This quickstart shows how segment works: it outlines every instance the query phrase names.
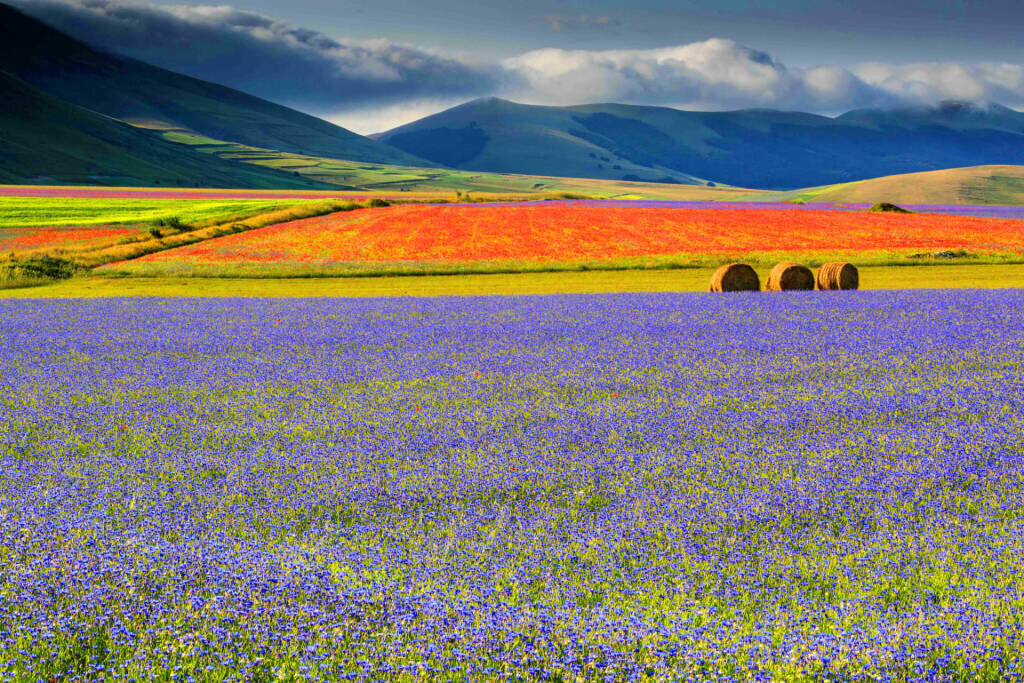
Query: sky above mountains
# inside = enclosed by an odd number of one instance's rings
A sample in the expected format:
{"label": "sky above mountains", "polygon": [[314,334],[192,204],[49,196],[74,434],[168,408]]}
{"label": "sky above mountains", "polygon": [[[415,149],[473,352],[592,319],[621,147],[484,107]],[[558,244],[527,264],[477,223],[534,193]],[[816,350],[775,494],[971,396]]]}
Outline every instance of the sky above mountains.
{"label": "sky above mountains", "polygon": [[21,9],[88,43],[187,74],[227,85],[321,116],[361,133],[378,132],[478,96],[495,95],[530,103],[559,105],[609,101],[706,110],[761,107],[836,113],[855,108],[932,104],[948,99],[997,102],[1024,109],[1024,51],[1017,35],[1024,19],[1020,0],[658,0],[636,4],[620,0],[520,0],[516,2],[380,0],[342,3],[332,0],[234,0],[232,5],[154,4],[132,0],[15,0]]}

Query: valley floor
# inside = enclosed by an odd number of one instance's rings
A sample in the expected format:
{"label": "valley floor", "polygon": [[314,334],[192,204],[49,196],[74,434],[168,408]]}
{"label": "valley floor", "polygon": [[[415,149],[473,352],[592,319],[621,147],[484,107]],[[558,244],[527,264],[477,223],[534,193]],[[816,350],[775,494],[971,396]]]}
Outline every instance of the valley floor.
{"label": "valley floor", "polygon": [[[713,268],[685,268],[677,269],[410,276],[305,278],[202,278],[142,277],[138,278],[84,277],[36,287],[0,289],[0,298],[153,297],[352,297],[553,294],[575,293],[696,292],[706,291]],[[860,268],[861,289],[1008,288],[1024,288],[1024,264],[966,264],[962,265],[866,266]],[[762,283],[767,279],[768,268],[759,268]]]}

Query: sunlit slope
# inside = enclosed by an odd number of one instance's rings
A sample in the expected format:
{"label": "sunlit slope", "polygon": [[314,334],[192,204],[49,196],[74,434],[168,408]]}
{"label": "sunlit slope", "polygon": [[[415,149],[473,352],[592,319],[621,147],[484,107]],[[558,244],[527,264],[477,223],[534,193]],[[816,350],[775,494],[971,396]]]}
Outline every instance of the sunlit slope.
{"label": "sunlit slope", "polygon": [[886,201],[901,204],[1024,204],[1024,166],[1002,165],[987,165],[880,177],[857,182],[811,189],[794,193],[793,198],[813,202],[829,202],[872,203]]}
{"label": "sunlit slope", "polygon": [[545,176],[459,170],[447,168],[359,162],[271,150],[218,140],[181,130],[167,130],[162,133],[168,141],[190,146],[199,151],[227,159],[285,171],[295,176],[333,185],[341,189],[351,189],[384,193],[397,198],[416,197],[418,193],[429,193],[450,200],[456,192],[471,193],[478,198],[496,195],[541,195],[553,193],[574,193],[599,198],[687,200],[754,200],[763,195],[763,191],[743,188],[667,183],[648,183],[597,178]]}
{"label": "sunlit slope", "polygon": [[326,185],[269,168],[263,168],[202,154],[189,148],[166,141],[158,135],[59,100],[28,85],[16,78],[0,71],[0,183],[21,183],[32,182],[125,185],[195,186],[245,188],[320,188]]}
{"label": "sunlit slope", "polygon": [[83,197],[69,197],[58,200],[47,197],[0,197],[0,229],[31,227],[118,225],[146,226],[173,218],[191,225],[242,218],[279,208],[285,208],[315,202],[302,196],[292,198],[198,197],[180,198],[170,195],[163,197],[99,198]]}

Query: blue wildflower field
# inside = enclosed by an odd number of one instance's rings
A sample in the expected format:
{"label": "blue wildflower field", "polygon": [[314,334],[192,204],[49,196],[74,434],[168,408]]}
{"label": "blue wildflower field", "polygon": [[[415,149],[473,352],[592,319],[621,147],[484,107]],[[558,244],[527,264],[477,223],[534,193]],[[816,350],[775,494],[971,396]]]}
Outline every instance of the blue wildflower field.
{"label": "blue wildflower field", "polygon": [[947,291],[356,300],[108,300],[0,302],[0,676],[3,680],[270,681],[359,680],[685,681],[696,680],[1000,680],[1024,677],[1024,325],[1024,291]]}

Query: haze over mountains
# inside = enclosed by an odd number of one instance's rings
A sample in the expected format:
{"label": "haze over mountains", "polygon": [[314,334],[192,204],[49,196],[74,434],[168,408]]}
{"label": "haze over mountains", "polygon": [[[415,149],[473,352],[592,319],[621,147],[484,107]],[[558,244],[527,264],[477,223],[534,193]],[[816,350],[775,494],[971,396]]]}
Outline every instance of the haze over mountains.
{"label": "haze over mountains", "polygon": [[260,166],[173,142],[159,133],[168,130],[269,150],[370,164],[443,167],[471,171],[672,183],[722,184],[763,189],[805,188],[896,174],[987,164],[1024,164],[1024,114],[999,105],[947,104],[932,108],[852,111],[834,118],[806,113],[765,110],[694,112],[664,107],[600,104],[565,107],[523,105],[496,98],[479,99],[369,138],[317,118],[226,87],[182,75],[135,60],[94,49],[6,5],[0,4],[0,182],[206,185],[218,187],[331,187],[327,182],[272,168],[273,162]]}
{"label": "haze over mountains", "polygon": [[738,186],[783,189],[830,184],[898,173],[907,173],[970,165],[1024,163],[1024,114],[1003,106],[950,103],[934,108],[891,110],[856,110],[835,118],[805,113],[768,110],[745,110],[726,112],[695,112],[659,107],[601,104],[565,107],[523,105],[493,97],[476,100],[373,137],[423,158],[462,169],[623,179],[658,180],[667,176],[683,182],[692,177]]}

